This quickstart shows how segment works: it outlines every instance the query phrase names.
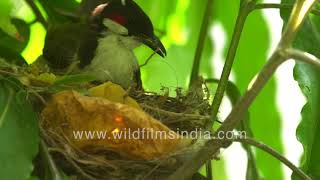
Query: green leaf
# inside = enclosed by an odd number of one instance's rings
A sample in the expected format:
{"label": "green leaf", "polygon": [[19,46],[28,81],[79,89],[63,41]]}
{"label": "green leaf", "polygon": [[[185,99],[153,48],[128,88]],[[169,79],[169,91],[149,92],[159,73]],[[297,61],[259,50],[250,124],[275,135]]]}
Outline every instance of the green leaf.
{"label": "green leaf", "polygon": [[41,5],[48,16],[48,19],[49,23],[54,24],[58,23],[57,24],[61,23],[70,22],[70,21],[76,19],[77,21],[79,17],[77,16],[79,15],[77,11],[79,7],[79,3],[75,2],[77,1],[71,0],[66,1],[64,0],[38,0],[39,4],[41,4]]}
{"label": "green leaf", "polygon": [[[320,136],[320,113],[319,109],[320,105],[320,71],[308,64],[297,62],[294,71],[294,79],[298,82],[301,89],[307,100],[307,104],[303,108],[301,113],[302,115],[302,120],[297,129],[297,137],[303,146],[304,150],[303,156],[301,160],[301,165],[303,170],[314,179],[320,179]],[[320,24],[319,26],[320,18],[316,17],[311,18],[311,15],[306,21],[298,34],[293,46],[298,49],[306,51],[320,58],[320,53],[319,49],[320,45]],[[281,13],[284,22],[287,22],[290,14],[290,12],[286,10],[282,10]],[[294,0],[283,0],[282,3],[294,3]],[[294,174],[292,179],[298,179]]]}
{"label": "green leaf", "polygon": [[31,174],[33,170],[33,164],[32,162],[38,152],[39,134],[37,118],[26,98],[26,92],[24,97],[17,100],[16,96],[17,88],[13,86],[5,80],[0,80],[0,108],[1,110],[0,115],[1,119],[0,134],[0,177],[4,180],[22,180],[31,178]]}
{"label": "green leaf", "polygon": [[11,19],[11,15],[13,7],[13,3],[9,0],[4,0],[0,2],[0,8],[1,6],[0,15],[1,19],[0,20],[0,57],[12,62],[24,63],[24,60],[20,54],[24,49],[26,46],[28,42],[27,31],[24,31],[24,34],[20,34],[24,38],[24,40],[20,39],[20,41],[16,36],[17,29],[19,33],[23,32],[21,31],[20,31],[22,26],[24,27],[29,26],[21,20],[20,20],[16,18]]}
{"label": "green leaf", "polygon": [[18,37],[22,40],[20,42],[22,43],[24,47],[26,47],[29,41],[30,35],[30,28],[29,24],[28,24],[23,20],[16,18],[11,18],[11,22],[16,28],[18,32],[20,37]]}
{"label": "green leaf", "polygon": [[83,74],[80,74],[76,75],[68,75],[61,78],[54,83],[54,85],[59,85],[76,84],[85,83],[96,80],[96,78],[92,76]]}
{"label": "green leaf", "polygon": [[21,65],[25,63],[26,63],[24,59],[20,54],[21,54],[28,44],[30,37],[30,26],[24,21],[20,19],[16,18],[11,18],[11,22],[15,27],[17,30],[16,37],[14,37],[6,33],[4,30],[0,29],[0,57],[4,58],[9,62],[15,64]]}
{"label": "green leaf", "polygon": [[[269,39],[270,33],[268,29],[267,23],[263,16],[261,11],[255,11],[250,13],[246,22],[241,38],[235,61],[233,68],[236,81],[235,83],[242,93],[246,91],[250,82],[263,66],[268,58],[268,51],[270,44]],[[273,147],[279,152],[283,152],[281,136],[281,125],[280,116],[276,107],[276,87],[274,79],[272,79],[257,98],[249,110],[251,120],[250,125],[254,135],[258,139]],[[222,1],[215,1],[215,20],[222,24],[226,32],[227,38],[227,45],[225,49],[225,55],[226,55],[233,31],[237,15],[239,9],[240,1],[228,0]],[[256,154],[257,166],[265,179],[283,179],[282,165],[279,161],[260,150],[257,150]],[[272,132],[272,136],[270,136],[270,132]]]}
{"label": "green leaf", "polygon": [[34,176],[32,176],[27,180],[39,180],[39,178]]}
{"label": "green leaf", "polygon": [[0,30],[0,57],[11,60],[21,59],[20,53],[22,52],[25,47],[25,44],[22,43],[17,39],[9,35],[1,29]]}
{"label": "green leaf", "polygon": [[0,11],[0,28],[4,29],[5,31],[11,35],[15,32],[15,28],[14,27],[10,22],[10,16],[12,12],[14,6],[12,0],[1,0],[0,3],[1,10]]}

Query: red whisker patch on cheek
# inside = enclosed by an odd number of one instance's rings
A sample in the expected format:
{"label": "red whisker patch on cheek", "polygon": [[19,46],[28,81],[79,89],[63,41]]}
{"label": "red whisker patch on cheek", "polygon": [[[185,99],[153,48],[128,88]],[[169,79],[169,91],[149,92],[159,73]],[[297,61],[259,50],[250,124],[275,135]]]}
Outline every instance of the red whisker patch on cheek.
{"label": "red whisker patch on cheek", "polygon": [[126,19],[127,18],[117,13],[113,13],[111,14],[110,14],[106,17],[108,18],[115,22],[119,23],[117,24],[126,25],[128,22],[128,20]]}

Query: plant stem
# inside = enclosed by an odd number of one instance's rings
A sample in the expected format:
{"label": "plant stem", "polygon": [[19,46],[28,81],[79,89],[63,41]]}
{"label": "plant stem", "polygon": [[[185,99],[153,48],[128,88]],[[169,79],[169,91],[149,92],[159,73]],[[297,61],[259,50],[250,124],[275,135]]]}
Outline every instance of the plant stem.
{"label": "plant stem", "polygon": [[[236,105],[218,130],[215,134],[215,138],[219,136],[217,135],[222,132],[225,133],[234,129],[238,123],[242,120],[244,115],[253,101],[263,88],[279,66],[290,57],[286,53],[286,51],[291,45],[301,25],[317,0],[308,1],[302,0],[297,0],[294,8],[277,49],[270,58],[269,60],[258,75],[254,83]],[[190,177],[209,159],[218,152],[221,147],[228,147],[231,143],[217,138],[207,141],[204,146],[197,152],[177,170],[172,175],[168,177],[169,180],[182,179],[186,179]],[[244,24],[246,18],[248,14],[253,8],[244,3],[240,11],[237,22],[236,28],[238,32],[235,30],[229,53],[226,64],[224,68],[225,73],[223,73],[219,86],[221,86],[215,97],[218,101],[213,101],[213,109],[215,110],[213,116],[215,118],[220,105],[225,90],[228,83],[228,79],[231,69],[240,37]],[[250,4],[254,7],[255,4]]]}
{"label": "plant stem", "polygon": [[[269,3],[263,3],[259,4],[256,4],[253,10],[266,9],[292,9],[293,7],[293,5],[291,4],[285,4]],[[311,12],[312,13],[315,15],[320,16],[320,11],[316,9],[312,9]]]}
{"label": "plant stem", "polygon": [[48,24],[41,12],[35,3],[35,1],[33,0],[25,0],[30,7],[33,11],[35,14],[36,18],[46,29],[48,28]]}
{"label": "plant stem", "polygon": [[[201,60],[202,55],[206,40],[207,34],[208,36],[208,31],[210,23],[209,24],[210,16],[212,12],[213,0],[207,0],[206,10],[205,11],[201,27],[200,34],[196,51],[193,63],[189,86],[190,90],[196,83],[198,81],[200,68]],[[212,173],[211,160],[209,160],[206,165],[207,179],[210,180],[212,179]]]}
{"label": "plant stem", "polygon": [[296,59],[294,60],[299,61],[307,63],[312,65],[320,69],[320,59],[313,55],[306,52],[303,52],[299,50],[292,49],[288,49],[287,51],[286,49],[286,54],[287,54],[289,58]]}
{"label": "plant stem", "polygon": [[291,162],[290,161],[275,150],[267,145],[261,142],[255,140],[251,138],[245,137],[247,138],[235,138],[233,141],[251,145],[264,151],[271,155],[280,161],[292,170],[293,172],[301,177],[301,179],[306,180],[312,180],[309,176],[305,174],[302,170],[297,167]]}
{"label": "plant stem", "polygon": [[235,128],[238,123],[242,118],[253,101],[260,92],[279,66],[281,64],[287,59],[283,56],[281,51],[278,50],[272,55],[270,59],[260,72],[253,84],[247,92],[243,95],[239,101],[235,106],[232,111],[218,130],[218,132],[223,131],[229,131]]}
{"label": "plant stem", "polygon": [[213,0],[207,0],[206,10],[205,11],[201,27],[200,34],[196,51],[193,63],[192,71],[190,81],[189,87],[192,87],[198,79],[200,68],[201,59],[203,50],[205,45],[205,41],[208,34],[209,25],[210,25],[209,21],[211,16],[213,4]]}
{"label": "plant stem", "polygon": [[206,164],[206,176],[207,180],[213,180],[212,165],[212,163],[210,159]]}
{"label": "plant stem", "polygon": [[48,150],[48,148],[44,141],[42,140],[41,139],[40,145],[42,152],[43,157],[48,164],[51,175],[53,180],[63,180],[63,178],[62,178],[58,169]]}
{"label": "plant stem", "polygon": [[255,98],[261,91],[276,70],[282,63],[290,58],[287,53],[287,49],[289,49],[292,43],[295,38],[297,33],[309,12],[315,3],[315,0],[307,3],[303,0],[297,0],[294,10],[291,15],[288,23],[284,31],[283,36],[280,41],[277,49],[270,58],[257,77],[253,84],[249,89],[243,96],[236,105],[216,133],[217,134],[222,131],[225,132],[233,130],[241,119],[242,119]]}
{"label": "plant stem", "polygon": [[245,23],[246,20],[251,8],[250,4],[246,3],[240,7],[240,11],[237,18],[231,42],[226,59],[224,66],[223,71],[220,78],[220,81],[217,88],[216,93],[213,100],[212,107],[212,115],[213,119],[208,125],[208,127],[212,127],[212,125],[214,122],[218,113],[224,94],[228,84],[228,80],[230,75],[234,60],[241,36]]}
{"label": "plant stem", "polygon": [[285,50],[291,47],[294,40],[301,26],[308,15],[317,1],[318,0],[296,0],[296,2],[292,11],[290,17],[286,26],[283,32],[282,37],[277,48]]}

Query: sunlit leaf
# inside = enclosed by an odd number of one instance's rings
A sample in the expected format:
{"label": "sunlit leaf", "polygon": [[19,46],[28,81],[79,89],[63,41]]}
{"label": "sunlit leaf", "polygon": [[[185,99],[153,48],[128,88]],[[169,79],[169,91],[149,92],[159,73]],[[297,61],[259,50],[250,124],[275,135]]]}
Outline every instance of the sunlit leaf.
{"label": "sunlit leaf", "polygon": [[[298,127],[297,132],[297,138],[302,144],[304,148],[304,152],[303,157],[301,163],[302,169],[307,173],[314,179],[320,179],[320,154],[318,153],[320,150],[320,111],[318,110],[320,106],[320,71],[310,65],[303,63],[297,62],[294,71],[294,76],[307,100],[307,104],[303,107],[302,112],[302,120]],[[309,17],[304,24],[299,33],[294,43],[294,47],[299,49],[304,50],[320,58],[320,52],[318,47],[320,47],[320,29],[319,21],[320,23],[320,18],[318,17],[311,18]],[[283,19],[286,23],[288,21],[289,11],[283,10],[281,13]],[[294,3],[294,0],[283,0],[282,3]],[[292,179],[298,179],[294,174]]]}
{"label": "sunlit leaf", "polygon": [[25,58],[28,63],[32,63],[33,62],[42,54],[42,50],[44,46],[44,41],[46,33],[46,31],[42,25],[38,22],[39,23],[36,23],[31,26],[30,37],[30,41],[29,41],[27,46],[24,50],[21,55]]}
{"label": "sunlit leaf", "polygon": [[96,80],[96,78],[89,75],[84,75],[86,74],[82,75],[81,74],[79,75],[68,75],[61,78],[55,82],[55,85],[59,85],[64,84],[64,85],[69,84],[73,84],[88,83],[88,82]]}
{"label": "sunlit leaf", "polygon": [[14,34],[15,30],[14,26],[11,24],[10,19],[10,15],[14,6],[13,5],[11,1],[12,0],[1,0],[0,3],[1,10],[0,11],[0,28],[4,30],[5,30],[6,33],[12,35]]}

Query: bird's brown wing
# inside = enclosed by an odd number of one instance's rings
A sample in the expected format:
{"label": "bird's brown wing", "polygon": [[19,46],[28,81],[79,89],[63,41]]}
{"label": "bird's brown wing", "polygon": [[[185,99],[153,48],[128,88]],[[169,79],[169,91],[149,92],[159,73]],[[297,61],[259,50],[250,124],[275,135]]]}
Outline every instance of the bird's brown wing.
{"label": "bird's brown wing", "polygon": [[82,29],[84,26],[80,24],[65,24],[67,25],[62,25],[51,27],[48,31],[45,41],[45,45],[43,51],[43,55],[46,59],[50,67],[54,69],[59,69],[59,70],[67,68],[72,62],[76,60],[77,53],[79,49],[80,44],[80,40],[83,35],[83,31]]}

